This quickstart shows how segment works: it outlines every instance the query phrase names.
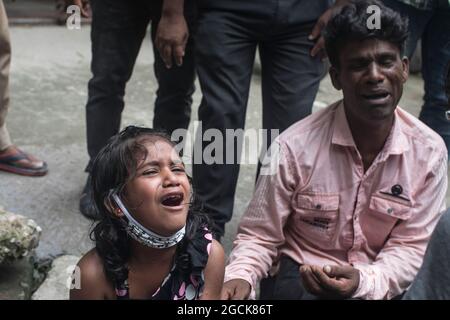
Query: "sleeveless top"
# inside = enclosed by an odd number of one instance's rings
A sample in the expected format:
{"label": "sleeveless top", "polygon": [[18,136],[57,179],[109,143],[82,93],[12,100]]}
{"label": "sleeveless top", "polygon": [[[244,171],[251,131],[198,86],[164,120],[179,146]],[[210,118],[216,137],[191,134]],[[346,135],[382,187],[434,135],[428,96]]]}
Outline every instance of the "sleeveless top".
{"label": "sleeveless top", "polygon": [[[201,296],[204,284],[204,272],[208,259],[213,239],[212,234],[205,224],[197,229],[193,239],[184,241],[188,241],[182,252],[177,253],[177,257],[171,270],[162,283],[160,287],[156,290],[151,299],[154,300],[196,300]],[[116,285],[115,293],[118,300],[125,300],[129,299],[129,291],[128,280]]]}

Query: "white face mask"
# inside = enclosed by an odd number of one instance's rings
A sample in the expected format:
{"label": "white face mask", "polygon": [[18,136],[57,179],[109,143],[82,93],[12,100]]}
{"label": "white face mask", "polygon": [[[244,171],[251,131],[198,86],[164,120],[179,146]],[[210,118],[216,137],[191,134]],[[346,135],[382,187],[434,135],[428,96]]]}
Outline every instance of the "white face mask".
{"label": "white face mask", "polygon": [[133,218],[119,197],[116,192],[112,192],[111,197],[123,213],[125,217],[122,217],[121,220],[127,232],[133,239],[142,244],[150,247],[155,248],[162,249],[171,247],[177,244],[184,238],[185,232],[185,226],[169,237],[163,236],[149,230],[143,226],[137,221]]}

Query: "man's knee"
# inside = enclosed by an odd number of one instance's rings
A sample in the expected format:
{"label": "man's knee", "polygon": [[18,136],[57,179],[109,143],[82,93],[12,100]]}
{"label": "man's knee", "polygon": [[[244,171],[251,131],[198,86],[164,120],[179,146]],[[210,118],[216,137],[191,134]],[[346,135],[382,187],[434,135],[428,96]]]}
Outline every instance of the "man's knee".
{"label": "man's knee", "polygon": [[90,95],[102,96],[107,97],[123,97],[125,93],[126,81],[116,76],[108,74],[95,74],[93,78],[89,82],[88,86]]}

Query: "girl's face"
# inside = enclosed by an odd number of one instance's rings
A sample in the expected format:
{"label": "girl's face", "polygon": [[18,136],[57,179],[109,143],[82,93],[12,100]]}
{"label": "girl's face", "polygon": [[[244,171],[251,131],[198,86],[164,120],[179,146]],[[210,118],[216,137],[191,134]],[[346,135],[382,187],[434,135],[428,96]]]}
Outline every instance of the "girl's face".
{"label": "girl's face", "polygon": [[125,204],[135,219],[145,227],[163,236],[169,236],[173,234],[184,226],[186,222],[189,207],[191,187],[186,174],[184,165],[172,146],[163,140],[158,140],[143,142],[148,152],[146,159],[138,160],[137,172],[136,177],[126,185],[124,195]]}

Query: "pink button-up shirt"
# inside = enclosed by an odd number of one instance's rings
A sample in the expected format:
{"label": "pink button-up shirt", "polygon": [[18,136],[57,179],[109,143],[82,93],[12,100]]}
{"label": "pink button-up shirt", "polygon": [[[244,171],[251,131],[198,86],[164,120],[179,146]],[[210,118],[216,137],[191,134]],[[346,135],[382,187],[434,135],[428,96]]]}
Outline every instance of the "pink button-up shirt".
{"label": "pink button-up shirt", "polygon": [[[356,147],[346,119],[343,103],[338,102],[293,125],[278,137],[279,155],[276,173],[259,177],[254,196],[242,218],[226,270],[225,281],[238,278],[246,280],[252,284],[252,298],[256,282],[267,275],[270,269],[275,273],[279,256],[283,253],[301,264],[324,265],[352,265],[360,271],[360,284],[353,297],[367,299],[388,299],[402,293],[411,283],[421,264],[428,240],[445,206],[445,197],[447,186],[447,150],[441,138],[421,122],[400,108],[396,109],[393,127],[382,150],[365,173],[362,159]],[[392,195],[395,189],[398,196]]]}

